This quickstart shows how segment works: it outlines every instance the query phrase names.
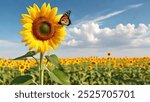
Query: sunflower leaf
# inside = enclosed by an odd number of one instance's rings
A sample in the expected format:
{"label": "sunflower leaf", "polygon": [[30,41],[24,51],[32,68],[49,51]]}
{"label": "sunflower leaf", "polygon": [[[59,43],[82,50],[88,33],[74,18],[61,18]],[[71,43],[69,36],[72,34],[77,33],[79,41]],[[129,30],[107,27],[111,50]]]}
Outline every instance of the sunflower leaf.
{"label": "sunflower leaf", "polygon": [[59,65],[59,61],[58,57],[54,54],[53,54],[49,56],[45,56],[47,60],[57,66]]}
{"label": "sunflower leaf", "polygon": [[60,84],[67,85],[71,84],[70,83],[69,76],[65,73],[62,71],[58,69],[54,69],[53,71],[48,71],[49,74],[52,80]]}
{"label": "sunflower leaf", "polygon": [[61,70],[63,71],[63,68],[60,63],[58,58],[55,54],[51,54],[53,55],[47,56],[49,55],[45,56],[47,60],[56,66]]}
{"label": "sunflower leaf", "polygon": [[34,57],[32,56],[36,55],[35,51],[30,51],[28,52],[24,55],[16,58],[13,60],[25,59],[28,57]]}
{"label": "sunflower leaf", "polygon": [[13,85],[29,85],[33,83],[32,78],[33,80],[33,77],[29,75],[25,75],[23,76],[19,76],[17,77],[13,80],[12,81],[10,84]]}

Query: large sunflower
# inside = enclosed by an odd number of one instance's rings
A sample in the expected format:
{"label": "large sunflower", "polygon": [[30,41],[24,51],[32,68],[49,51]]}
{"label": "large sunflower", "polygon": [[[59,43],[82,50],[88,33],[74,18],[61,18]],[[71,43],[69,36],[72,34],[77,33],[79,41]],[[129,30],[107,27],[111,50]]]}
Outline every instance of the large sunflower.
{"label": "large sunflower", "polygon": [[35,52],[40,52],[44,53],[45,52],[49,52],[50,50],[50,48],[55,49],[57,49],[59,43],[60,45],[61,43],[61,41],[65,39],[64,38],[66,34],[66,29],[65,27],[58,24],[59,21],[62,16],[61,14],[56,16],[58,8],[56,7],[51,9],[50,4],[46,5],[46,3],[44,3],[41,8],[41,9],[35,4],[34,3],[32,8],[31,5],[27,10],[29,14],[22,14],[21,24],[22,22],[23,26],[23,29],[19,33],[25,37],[21,40],[27,44],[25,44],[26,46],[29,45],[29,50],[34,49]]}

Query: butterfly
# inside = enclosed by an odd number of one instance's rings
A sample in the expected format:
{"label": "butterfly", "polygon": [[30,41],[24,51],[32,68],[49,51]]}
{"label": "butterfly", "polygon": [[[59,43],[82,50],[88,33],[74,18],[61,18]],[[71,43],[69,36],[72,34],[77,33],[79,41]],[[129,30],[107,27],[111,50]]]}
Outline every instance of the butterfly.
{"label": "butterfly", "polygon": [[60,19],[58,23],[59,24],[65,26],[69,26],[71,23],[71,21],[69,17],[70,17],[71,11],[69,9],[68,11],[64,13],[62,17]]}

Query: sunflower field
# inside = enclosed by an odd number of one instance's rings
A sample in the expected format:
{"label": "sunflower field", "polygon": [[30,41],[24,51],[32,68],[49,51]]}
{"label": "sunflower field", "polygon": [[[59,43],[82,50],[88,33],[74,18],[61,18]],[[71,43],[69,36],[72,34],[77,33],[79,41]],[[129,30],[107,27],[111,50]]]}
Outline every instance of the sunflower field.
{"label": "sunflower field", "polygon": [[[129,57],[119,58],[111,57],[111,53],[107,53],[107,57],[101,58],[94,56],[90,57],[68,58],[59,58],[54,54],[50,54],[51,50],[57,50],[59,45],[61,45],[65,39],[67,32],[66,28],[71,24],[70,13],[71,15],[71,10],[66,11],[64,14],[57,14],[58,10],[58,7],[51,7],[50,3],[44,2],[40,8],[35,2],[32,6],[26,7],[28,13],[21,14],[22,18],[21,17],[20,21],[22,25],[22,30],[18,33],[21,34],[23,38],[22,37],[22,42],[25,43],[25,46],[28,46],[29,50],[26,54],[21,56],[14,59],[0,59],[0,84],[3,85],[145,85],[150,84],[150,57],[136,58],[127,58]],[[36,53],[40,55],[39,58],[35,58]]]}
{"label": "sunflower field", "polygon": [[[99,58],[95,56],[91,56],[93,57],[67,58],[59,58],[59,62],[63,69],[63,71],[67,74],[71,85],[149,85],[150,83],[150,57],[136,58],[127,58],[129,57],[120,58],[110,57],[110,56],[103,58]],[[19,76],[21,81],[22,80],[27,80],[20,76],[25,76],[27,77],[25,78],[30,78],[31,75],[32,77],[32,83],[29,84],[36,85],[36,82],[37,84],[39,80],[38,74],[39,76],[38,70],[38,66],[36,60],[32,59],[13,60],[9,59],[0,59],[0,84],[3,85],[8,85],[12,84],[13,79]],[[49,76],[47,72],[44,72],[44,84],[47,85],[57,85],[61,84],[57,81],[53,80],[51,80],[52,78],[53,77]],[[45,58],[42,62],[47,63],[47,68],[49,68],[49,70],[53,69],[57,69],[59,68],[50,62],[47,62]],[[65,77],[60,77],[64,75],[60,75],[59,80],[63,79]],[[29,82],[25,81],[27,82],[23,84],[28,84]],[[58,74],[62,74],[64,73],[60,73]]]}

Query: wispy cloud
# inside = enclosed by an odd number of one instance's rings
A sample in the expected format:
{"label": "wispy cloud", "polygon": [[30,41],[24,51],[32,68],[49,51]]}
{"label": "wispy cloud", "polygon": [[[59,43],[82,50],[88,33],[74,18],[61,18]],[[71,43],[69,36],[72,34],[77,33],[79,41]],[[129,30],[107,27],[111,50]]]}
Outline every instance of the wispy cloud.
{"label": "wispy cloud", "polygon": [[129,8],[137,8],[144,5],[142,4],[144,3],[140,3],[138,4],[134,4],[129,6]]}
{"label": "wispy cloud", "polygon": [[126,11],[126,9],[122,10],[121,10],[113,12],[103,16],[101,16],[95,19],[90,21],[91,22],[98,22],[109,18],[120,14]]}
{"label": "wispy cloud", "polygon": [[106,19],[110,18],[114,16],[116,16],[122,13],[123,13],[128,10],[135,8],[137,8],[143,5],[141,2],[140,4],[136,4],[130,5],[124,9],[117,11],[115,11],[103,16],[101,16],[93,20],[90,21],[93,22],[99,22]]}
{"label": "wispy cloud", "polygon": [[138,3],[140,4],[135,4],[127,6],[125,9],[120,10],[112,12],[102,16],[96,17],[94,18],[96,19],[89,20],[85,20],[81,21],[77,24],[74,26],[79,26],[85,23],[91,23],[92,22],[97,23],[102,22],[102,21],[112,17],[116,16],[125,12],[131,9],[137,8],[142,6],[145,4],[142,3]]}
{"label": "wispy cloud", "polygon": [[4,40],[0,40],[0,58],[14,58],[23,54],[27,52],[28,51],[26,47],[24,47],[23,43],[17,43],[12,41]]}
{"label": "wispy cloud", "polygon": [[19,45],[18,43],[13,42],[5,40],[0,40],[0,47],[15,47]]}

